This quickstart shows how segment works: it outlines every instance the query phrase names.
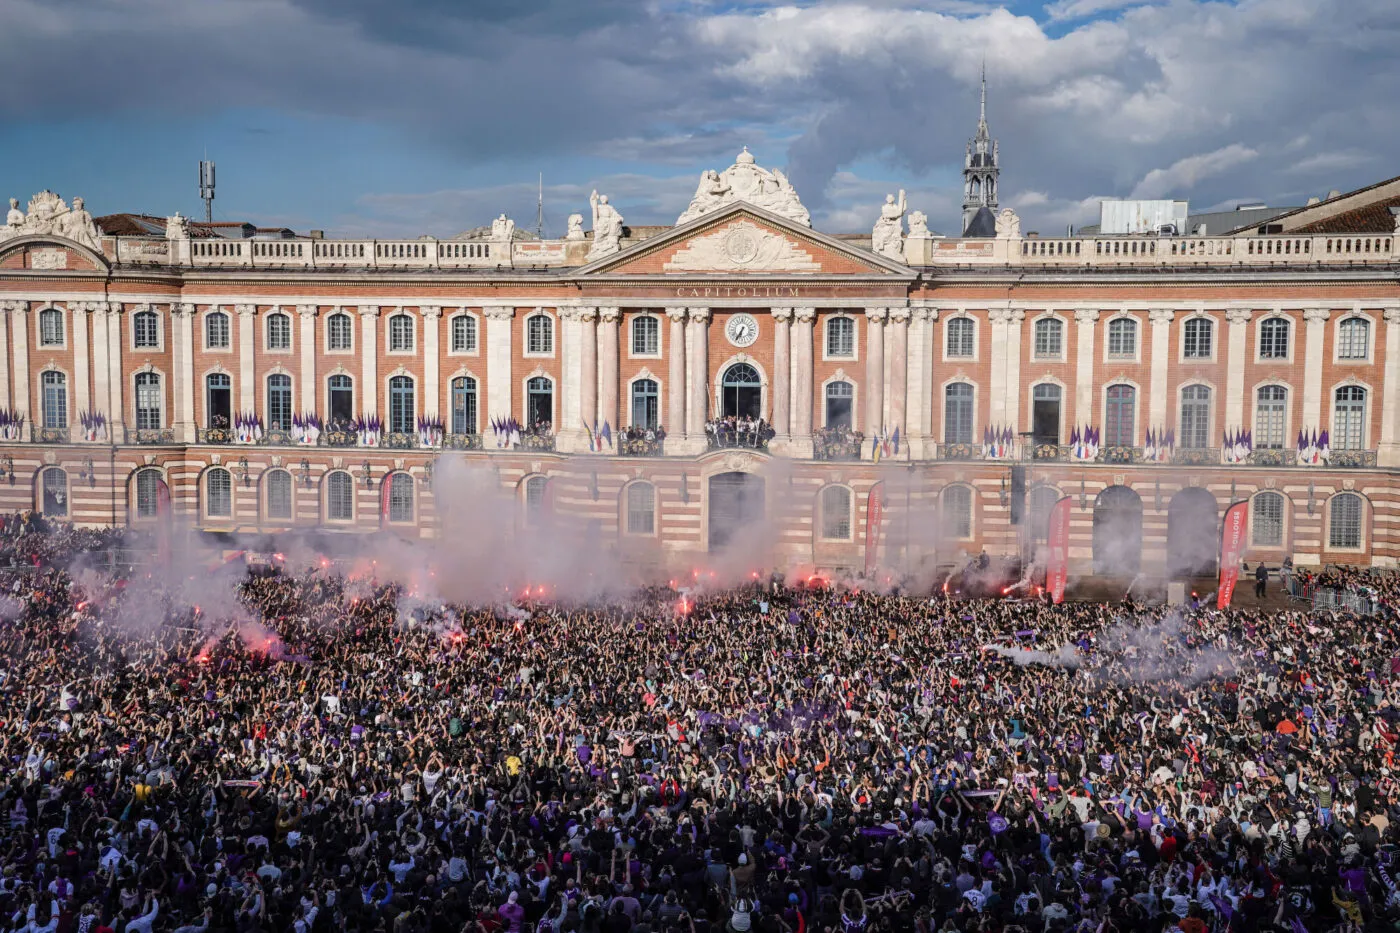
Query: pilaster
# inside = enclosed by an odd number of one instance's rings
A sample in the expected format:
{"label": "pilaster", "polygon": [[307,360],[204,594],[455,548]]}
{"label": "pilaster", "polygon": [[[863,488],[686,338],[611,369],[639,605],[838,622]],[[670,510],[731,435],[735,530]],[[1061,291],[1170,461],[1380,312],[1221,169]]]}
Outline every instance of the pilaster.
{"label": "pilaster", "polygon": [[1322,429],[1323,425],[1323,373],[1326,326],[1331,312],[1329,308],[1311,307],[1304,310],[1305,333],[1303,403],[1303,416],[1302,427]]}
{"label": "pilaster", "polygon": [[238,413],[257,411],[257,394],[255,366],[256,330],[256,304],[240,304],[235,307],[239,328],[239,352]]}
{"label": "pilaster", "polygon": [[1397,441],[1397,419],[1400,415],[1400,371],[1400,305],[1383,308],[1383,316],[1386,323],[1385,332],[1385,358],[1382,397],[1382,419],[1380,439],[1378,447],[1378,465],[1383,466],[1400,466],[1400,445]]}
{"label": "pilaster", "polygon": [[1094,386],[1096,326],[1100,318],[1100,310],[1080,308],[1075,311],[1077,348],[1076,353],[1076,378],[1072,425],[1095,425],[1099,423],[1094,410]]}
{"label": "pilaster", "polygon": [[865,384],[863,388],[865,400],[865,418],[860,427],[868,437],[882,436],[884,432],[885,362],[885,324],[890,310],[883,308],[866,308],[867,334],[865,343],[866,363]]}
{"label": "pilaster", "polygon": [[890,431],[899,430],[903,444],[902,449],[907,448],[909,430],[906,422],[907,412],[907,394],[909,381],[908,366],[908,352],[910,308],[891,308],[889,316],[889,360],[884,389],[886,404],[886,424],[890,426]]}
{"label": "pilaster", "polygon": [[424,370],[423,413],[426,418],[437,418],[442,409],[440,375],[439,339],[441,308],[437,306],[421,306],[419,311],[423,321]]}
{"label": "pilaster", "polygon": [[75,414],[90,411],[92,406],[90,386],[89,341],[88,321],[90,310],[89,304],[85,302],[70,302],[68,306],[69,312],[69,326],[72,337],[74,393],[74,406]]}
{"label": "pilaster", "polygon": [[1014,308],[1008,312],[1006,333],[1007,341],[1006,347],[1007,357],[1005,369],[1006,377],[1006,398],[1004,404],[1005,422],[1015,433],[1020,427],[1019,415],[1022,409],[1021,374],[1021,347],[1023,324],[1025,313],[1024,309]]}
{"label": "pilaster", "polygon": [[689,308],[688,312],[689,322],[688,326],[687,381],[689,392],[689,403],[687,415],[687,431],[693,445],[698,438],[702,451],[705,439],[705,426],[709,413],[708,329],[711,311],[707,308]]}
{"label": "pilaster", "polygon": [[183,443],[194,443],[196,439],[194,398],[195,386],[193,351],[193,330],[196,320],[196,306],[191,303],[172,304],[172,320],[180,321],[176,346],[180,348],[180,358],[174,367],[176,384],[173,388],[172,397],[174,416],[171,426],[175,433],[176,440]]}
{"label": "pilaster", "polygon": [[1151,329],[1151,349],[1148,423],[1145,427],[1161,430],[1168,427],[1168,371],[1171,356],[1170,329],[1175,313],[1170,309],[1155,309],[1148,312]]}
{"label": "pilaster", "polygon": [[664,309],[669,322],[668,341],[666,347],[668,358],[668,383],[666,389],[668,412],[665,425],[671,438],[684,438],[687,432],[686,413],[686,350],[685,325],[687,310],[682,307],[672,307]]}
{"label": "pilaster", "polygon": [[616,433],[626,427],[620,414],[618,405],[620,372],[619,361],[620,309],[616,307],[601,307],[599,311],[599,322],[597,330],[598,343],[600,419]]}
{"label": "pilaster", "polygon": [[37,410],[31,403],[30,379],[28,353],[28,302],[18,301],[10,303],[11,343],[11,368],[13,373],[15,410],[29,418],[32,429],[37,423],[37,419],[32,414]]}
{"label": "pilaster", "polygon": [[1252,316],[1252,310],[1243,308],[1230,308],[1226,312],[1228,334],[1224,429],[1229,430],[1240,430],[1245,424],[1245,369],[1248,341],[1248,324]]}
{"label": "pilaster", "polygon": [[511,360],[512,323],[516,309],[511,305],[498,305],[485,308],[484,313],[487,320],[487,413],[489,418],[503,420],[513,416],[513,382]]}
{"label": "pilaster", "polygon": [[362,370],[360,391],[361,413],[367,417],[378,413],[378,321],[381,309],[375,305],[363,305],[358,308],[361,326],[361,342]]}
{"label": "pilaster", "polygon": [[815,308],[796,308],[794,314],[794,324],[791,331],[793,390],[791,422],[792,437],[788,454],[794,458],[810,458],[814,454],[812,437],[813,415],[813,384],[814,376],[813,357]]}
{"label": "pilaster", "polygon": [[785,445],[791,434],[791,398],[793,393],[791,351],[791,324],[793,316],[793,308],[771,308],[770,315],[774,324],[774,358],[772,378],[772,416],[771,423],[780,443]]}

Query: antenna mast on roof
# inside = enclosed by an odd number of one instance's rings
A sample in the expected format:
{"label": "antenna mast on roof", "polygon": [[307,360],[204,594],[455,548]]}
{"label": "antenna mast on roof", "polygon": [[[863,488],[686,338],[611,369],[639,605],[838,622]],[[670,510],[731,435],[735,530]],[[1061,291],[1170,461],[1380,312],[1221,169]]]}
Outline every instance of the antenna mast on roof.
{"label": "antenna mast on roof", "polygon": [[200,195],[205,204],[206,214],[206,223],[212,223],[212,203],[215,197],[215,163],[211,160],[204,159],[199,162],[199,173]]}
{"label": "antenna mast on roof", "polygon": [[539,176],[539,184],[537,206],[537,214],[536,235],[538,240],[543,240],[544,222],[543,199],[542,171]]}

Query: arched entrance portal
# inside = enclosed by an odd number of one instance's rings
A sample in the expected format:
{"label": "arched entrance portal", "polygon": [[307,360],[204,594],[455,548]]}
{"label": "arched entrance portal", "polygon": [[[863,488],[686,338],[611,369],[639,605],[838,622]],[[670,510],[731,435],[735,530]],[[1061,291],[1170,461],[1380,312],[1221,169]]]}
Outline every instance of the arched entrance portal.
{"label": "arched entrance portal", "polygon": [[754,474],[739,472],[728,472],[710,476],[708,503],[708,547],[711,552],[720,551],[740,539],[744,532],[752,526],[763,522],[765,515],[765,480]]}
{"label": "arched entrance portal", "polygon": [[1179,491],[1170,501],[1168,511],[1167,553],[1167,574],[1173,577],[1187,577],[1201,575],[1214,575],[1217,569],[1219,544],[1218,503],[1210,492],[1199,487],[1189,487]]}
{"label": "arched entrance portal", "polygon": [[721,383],[721,413],[722,417],[759,418],[761,414],[762,389],[760,375],[753,366],[747,363],[735,363],[725,370]]}
{"label": "arched entrance portal", "polygon": [[1142,545],[1142,503],[1137,493],[1125,486],[1110,486],[1101,492],[1095,500],[1093,519],[1093,563],[1095,574],[1136,575],[1140,569]]}

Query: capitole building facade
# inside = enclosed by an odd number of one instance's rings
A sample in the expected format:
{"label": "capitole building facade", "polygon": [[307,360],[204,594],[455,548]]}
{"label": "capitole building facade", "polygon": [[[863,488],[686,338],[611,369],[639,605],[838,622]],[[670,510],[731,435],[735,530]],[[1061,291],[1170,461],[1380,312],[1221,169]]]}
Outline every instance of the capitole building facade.
{"label": "capitole building facade", "polygon": [[[761,528],[790,566],[922,568],[979,552],[1020,553],[1042,536],[1049,505],[1071,495],[1071,563],[1103,573],[1203,569],[1229,503],[1249,500],[1251,560],[1393,565],[1399,555],[1400,250],[1395,233],[1398,179],[1277,216],[1266,226],[1213,235],[1036,237],[982,189],[988,164],[969,149],[969,192],[980,182],[966,236],[940,237],[899,196],[886,199],[869,237],[819,233],[786,178],[744,154],[726,171],[704,173],[691,206],[672,228],[629,228],[605,197],[593,197],[591,231],[576,214],[564,239],[534,239],[505,219],[457,239],[346,240],[137,215],[92,216],[47,191],[9,213],[0,246],[0,511],[31,509],[77,524],[143,527],[180,520],[211,534],[384,532],[414,539],[442,534],[445,460],[479,465],[518,503],[520,522],[562,521],[639,568],[695,567]],[[880,521],[867,521],[879,483]]]}

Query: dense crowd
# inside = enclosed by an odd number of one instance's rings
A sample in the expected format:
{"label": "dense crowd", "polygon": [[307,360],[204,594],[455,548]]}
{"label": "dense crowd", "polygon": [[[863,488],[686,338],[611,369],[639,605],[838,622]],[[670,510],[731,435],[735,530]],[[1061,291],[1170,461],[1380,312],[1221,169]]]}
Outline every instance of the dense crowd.
{"label": "dense crowd", "polygon": [[728,416],[707,421],[705,427],[708,446],[711,449],[734,447],[765,448],[776,434],[776,430],[762,418]]}
{"label": "dense crowd", "polygon": [[[604,607],[506,601],[488,609],[443,605],[385,583],[316,566],[173,580],[156,573],[105,574],[91,554],[112,543],[102,532],[39,532],[18,522],[0,541],[11,561],[0,629],[0,753],[9,759],[0,794],[0,929],[30,931],[294,931],[687,933],[840,931],[1382,930],[1400,925],[1397,671],[1400,663],[1392,621],[1078,603],[968,601],[760,583],[712,594],[655,589]],[[1390,579],[1374,581],[1388,603],[1396,594]]]}

